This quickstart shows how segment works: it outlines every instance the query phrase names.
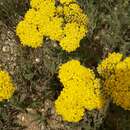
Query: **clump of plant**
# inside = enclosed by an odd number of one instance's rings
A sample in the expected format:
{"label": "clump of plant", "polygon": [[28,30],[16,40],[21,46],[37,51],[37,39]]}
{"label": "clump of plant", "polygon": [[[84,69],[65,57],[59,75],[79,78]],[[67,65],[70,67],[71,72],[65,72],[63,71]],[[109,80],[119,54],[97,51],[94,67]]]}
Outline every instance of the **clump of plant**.
{"label": "clump of plant", "polygon": [[59,76],[60,80],[64,87],[60,95],[56,101],[55,104],[56,110],[58,114],[62,115],[63,119],[70,122],[76,122],[80,121],[83,117],[86,108],[88,110],[100,109],[104,106],[105,102],[105,98],[102,92],[102,87],[100,81],[100,79],[96,78],[94,73],[92,70],[81,65],[80,66],[80,62],[76,60],[71,60],[61,66],[60,67],[59,72]]}
{"label": "clump of plant", "polygon": [[88,18],[87,16],[83,11],[75,0],[60,0],[57,4],[55,0],[41,0],[39,1],[35,0],[31,0],[30,3],[31,7],[27,12],[25,15],[24,19],[18,24],[16,29],[16,33],[19,37],[22,44],[25,45],[35,48],[39,47],[42,45],[44,38],[48,37],[52,40],[58,41],[63,50],[66,50],[67,52],[71,52],[77,49],[80,45],[80,40],[86,35],[87,31]]}
{"label": "clump of plant", "polygon": [[116,52],[109,54],[107,58],[105,59],[98,65],[97,70],[99,75],[97,79],[92,70],[81,65],[80,66],[80,62],[76,60],[72,60],[60,66],[59,71],[59,78],[64,87],[55,103],[56,110],[59,115],[62,115],[63,119],[70,122],[76,122],[80,121],[83,117],[84,113],[85,108],[86,109],[90,111],[96,109],[100,110],[109,99],[111,99],[113,103],[120,106],[126,110],[130,110],[130,94],[129,90],[130,80],[129,81],[130,73],[130,57],[128,57],[123,60],[123,55],[120,53],[114,53]]}
{"label": "clump of plant", "polygon": [[112,100],[116,105],[120,106],[126,110],[130,110],[130,94],[129,90],[130,82],[129,78],[130,76],[130,57],[128,57],[124,59],[123,58],[122,54],[118,53],[113,53],[108,55],[108,58],[104,59],[98,67],[98,71],[100,75],[104,78],[104,89],[107,94]]}

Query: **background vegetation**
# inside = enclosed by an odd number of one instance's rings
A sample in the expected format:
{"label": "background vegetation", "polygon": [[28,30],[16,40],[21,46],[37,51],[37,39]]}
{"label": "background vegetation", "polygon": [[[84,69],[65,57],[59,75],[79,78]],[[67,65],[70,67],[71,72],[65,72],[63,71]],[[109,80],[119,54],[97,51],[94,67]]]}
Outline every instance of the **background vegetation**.
{"label": "background vegetation", "polygon": [[78,123],[71,123],[63,122],[61,118],[55,115],[54,106],[54,102],[59,94],[61,87],[58,87],[61,85],[57,78],[57,74],[58,66],[63,63],[69,59],[75,58],[80,60],[84,65],[94,69],[100,61],[103,58],[110,52],[114,51],[123,53],[127,57],[130,53],[130,0],[78,0],[79,3],[89,17],[89,32],[85,38],[81,42],[81,47],[75,52],[69,54],[65,52],[60,48],[56,42],[46,39],[46,42],[44,46],[40,48],[34,49],[20,45],[19,39],[15,36],[15,28],[17,24],[23,17],[25,13],[29,7],[29,0],[0,0],[0,68],[8,70],[13,77],[13,79],[17,87],[17,90],[14,95],[10,101],[0,102],[0,130],[26,130],[27,123],[20,122],[19,120],[20,114],[28,119],[25,115],[29,115],[33,119],[28,123],[33,124],[35,121],[37,128],[30,128],[30,130],[87,130],[130,130],[130,112],[122,109],[118,107],[113,104],[108,104],[104,110],[98,111],[95,110],[90,112],[87,111],[85,116],[83,120]]}

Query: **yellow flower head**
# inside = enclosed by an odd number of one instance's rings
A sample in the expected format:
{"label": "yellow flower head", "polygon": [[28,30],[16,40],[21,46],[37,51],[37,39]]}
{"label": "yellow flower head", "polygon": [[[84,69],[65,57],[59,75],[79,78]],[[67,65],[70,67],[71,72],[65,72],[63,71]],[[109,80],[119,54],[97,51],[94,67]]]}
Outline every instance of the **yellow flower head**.
{"label": "yellow flower head", "polygon": [[84,67],[85,66],[80,65],[80,62],[76,60],[72,60],[62,65],[59,70],[59,78],[64,87],[60,95],[56,101],[55,100],[55,105],[57,113],[60,115],[62,115],[63,119],[70,122],[77,122],[82,119],[85,109],[91,110],[95,109],[99,109],[103,107],[105,102],[105,100],[103,96],[103,94],[101,94],[101,87],[100,80],[95,78],[95,76],[92,70],[89,69]]}
{"label": "yellow flower head", "polygon": [[59,41],[63,36],[63,32],[62,27],[61,29],[64,20],[62,19],[64,18],[60,18],[57,17],[53,18],[53,20],[49,23],[51,24],[48,24],[46,28],[47,34],[49,37],[50,35],[50,39]]}
{"label": "yellow flower head", "polygon": [[[77,122],[82,119],[82,118],[84,114],[84,109],[80,103],[79,102],[78,96],[77,98],[74,97],[79,95],[77,94],[76,96],[77,91],[79,94],[78,89],[74,88],[74,85],[73,88],[69,87],[68,89],[64,89],[61,93],[57,100],[55,102],[56,111],[59,115],[63,115],[62,116],[65,121],[73,122]],[[81,96],[80,94],[79,96]]]}
{"label": "yellow flower head", "polygon": [[15,90],[15,88],[12,82],[12,80],[8,73],[5,71],[0,71],[0,101],[4,100],[5,99],[10,99],[13,94]]}
{"label": "yellow flower head", "polygon": [[123,61],[119,62],[115,67],[115,73],[108,78],[105,82],[105,86],[106,92],[107,92],[109,96],[110,95],[113,100],[113,102],[120,106],[126,110],[130,110],[130,90],[129,92],[130,84],[130,57],[127,58]]}
{"label": "yellow flower head", "polygon": [[59,44],[60,44],[63,49],[69,52],[71,52],[75,50],[80,46],[80,41],[85,35],[86,30],[85,30],[83,26],[79,27],[77,23],[70,23],[66,24],[66,25],[64,29],[64,34],[65,36],[61,39]]}
{"label": "yellow flower head", "polygon": [[80,40],[85,36],[87,32],[88,18],[75,0],[61,0],[59,1],[59,5],[56,5],[55,0],[30,0],[30,3],[31,7],[27,12],[25,15],[24,19],[18,24],[16,29],[16,33],[19,37],[22,44],[31,47],[36,48],[41,46],[43,42],[43,37],[48,37],[52,40],[58,41],[62,48],[67,51],[70,52],[76,50],[80,45]]}
{"label": "yellow flower head", "polygon": [[98,65],[97,70],[100,75],[101,76],[106,79],[107,78],[112,74],[114,73],[115,66],[120,62],[122,58],[122,54],[118,53],[114,53],[116,52],[109,54],[107,58],[106,58],[101,62],[102,63]]}
{"label": "yellow flower head", "polygon": [[22,21],[18,24],[20,25],[18,26],[16,31],[17,33],[17,35],[19,35],[21,41],[24,46],[26,45],[30,47],[36,48],[41,46],[43,40],[43,36],[39,34],[38,30],[37,30],[36,26],[32,25],[34,24],[29,24],[24,21]]}

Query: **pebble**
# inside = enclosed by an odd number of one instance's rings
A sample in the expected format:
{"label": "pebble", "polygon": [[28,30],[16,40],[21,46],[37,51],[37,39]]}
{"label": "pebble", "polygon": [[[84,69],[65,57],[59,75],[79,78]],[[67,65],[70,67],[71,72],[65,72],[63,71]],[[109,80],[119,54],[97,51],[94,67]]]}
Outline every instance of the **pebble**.
{"label": "pebble", "polygon": [[2,51],[5,52],[9,52],[9,46],[3,46]]}
{"label": "pebble", "polygon": [[40,58],[36,58],[35,60],[37,64],[38,63],[40,62]]}

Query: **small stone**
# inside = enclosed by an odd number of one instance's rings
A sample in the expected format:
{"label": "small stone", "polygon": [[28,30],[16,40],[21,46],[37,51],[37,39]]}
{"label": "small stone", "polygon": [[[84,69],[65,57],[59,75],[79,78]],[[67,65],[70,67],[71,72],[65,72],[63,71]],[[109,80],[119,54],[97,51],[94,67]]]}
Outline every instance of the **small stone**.
{"label": "small stone", "polygon": [[37,58],[35,59],[36,63],[39,63],[41,61],[39,60],[41,59]]}
{"label": "small stone", "polygon": [[117,11],[117,7],[115,7],[114,10]]}
{"label": "small stone", "polygon": [[99,36],[95,36],[94,38],[95,40],[99,40],[101,38]]}
{"label": "small stone", "polygon": [[55,109],[53,107],[51,110],[51,114],[55,114]]}
{"label": "small stone", "polygon": [[9,46],[3,46],[2,51],[5,52],[9,52]]}
{"label": "small stone", "polygon": [[55,41],[53,44],[54,47],[58,47],[57,43]]}
{"label": "small stone", "polygon": [[41,125],[41,130],[45,130],[47,128],[43,125]]}
{"label": "small stone", "polygon": [[3,5],[3,2],[0,2],[0,5]]}
{"label": "small stone", "polygon": [[45,109],[43,108],[42,107],[41,112],[45,112]]}
{"label": "small stone", "polygon": [[25,117],[23,115],[21,119],[23,122],[25,119]]}

